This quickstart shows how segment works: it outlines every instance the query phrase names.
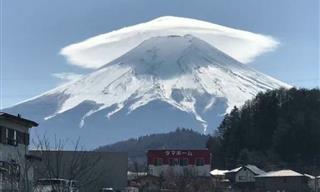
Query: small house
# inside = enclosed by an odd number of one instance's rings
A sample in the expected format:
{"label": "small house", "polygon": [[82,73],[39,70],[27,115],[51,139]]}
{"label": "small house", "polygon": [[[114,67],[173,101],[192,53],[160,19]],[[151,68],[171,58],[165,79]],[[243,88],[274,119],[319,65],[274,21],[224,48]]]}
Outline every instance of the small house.
{"label": "small house", "polygon": [[244,165],[246,166],[242,166],[229,171],[226,174],[226,178],[229,179],[232,187],[233,188],[240,191],[250,191],[254,190],[255,186],[255,181],[256,181],[255,177],[267,173],[254,165]]}

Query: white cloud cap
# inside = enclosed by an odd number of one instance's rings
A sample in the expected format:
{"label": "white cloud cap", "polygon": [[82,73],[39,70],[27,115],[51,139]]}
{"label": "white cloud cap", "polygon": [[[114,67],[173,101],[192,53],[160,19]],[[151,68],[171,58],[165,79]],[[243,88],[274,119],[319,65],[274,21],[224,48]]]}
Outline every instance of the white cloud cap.
{"label": "white cloud cap", "polygon": [[127,52],[145,40],[156,36],[179,35],[183,35],[190,34],[208,42],[210,44],[243,63],[248,63],[254,60],[258,56],[266,52],[271,51],[276,48],[279,43],[274,39],[272,37],[231,28],[203,21],[193,19],[169,16],[165,16],[143,23],[124,28],[104,34],[93,37],[81,42],[70,45],[62,49],[60,53],[65,56],[70,63],[85,68],[98,68],[106,64]]}

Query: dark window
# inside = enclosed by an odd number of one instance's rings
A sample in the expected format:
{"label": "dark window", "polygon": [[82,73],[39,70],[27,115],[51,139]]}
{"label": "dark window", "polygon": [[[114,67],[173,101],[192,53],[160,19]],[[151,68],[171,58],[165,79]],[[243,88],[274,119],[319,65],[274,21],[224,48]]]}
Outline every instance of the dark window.
{"label": "dark window", "polygon": [[16,131],[12,129],[5,129],[7,130],[6,134],[7,144],[11,145],[15,145],[17,144],[16,141]]}
{"label": "dark window", "polygon": [[16,131],[12,129],[6,128],[6,142],[7,144],[16,146],[17,144],[17,133]]}
{"label": "dark window", "polygon": [[29,145],[29,134],[27,133],[25,133],[17,131],[17,143],[27,145]]}
{"label": "dark window", "polygon": [[161,158],[157,158],[155,161],[155,165],[157,166],[161,166],[163,163],[163,159]]}
{"label": "dark window", "polygon": [[184,159],[180,159],[180,166],[188,166],[188,159],[186,158],[182,158]]}
{"label": "dark window", "polygon": [[197,159],[196,160],[196,166],[203,166],[204,164],[204,159],[203,158],[199,158]]}
{"label": "dark window", "polygon": [[0,126],[0,143],[4,143],[3,138],[3,130],[4,128]]}
{"label": "dark window", "polygon": [[178,159],[174,158],[175,159],[169,159],[169,165],[172,166],[178,165]]}
{"label": "dark window", "polygon": [[6,132],[7,128],[5,127],[1,127],[0,125],[0,143],[6,144],[7,143],[6,136]]}
{"label": "dark window", "polygon": [[0,143],[11,145],[15,145],[20,144],[29,145],[29,134],[27,133],[22,132],[12,129],[0,126]]}

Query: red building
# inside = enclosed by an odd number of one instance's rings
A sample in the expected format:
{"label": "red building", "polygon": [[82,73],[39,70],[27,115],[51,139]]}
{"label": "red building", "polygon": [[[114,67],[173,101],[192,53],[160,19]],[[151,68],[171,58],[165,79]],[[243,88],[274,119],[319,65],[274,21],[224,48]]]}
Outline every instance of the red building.
{"label": "red building", "polygon": [[175,174],[173,175],[190,173],[196,176],[209,176],[211,168],[211,155],[207,149],[195,150],[190,150],[168,149],[163,150],[149,150],[147,155],[148,157],[148,164],[149,174],[157,176]]}

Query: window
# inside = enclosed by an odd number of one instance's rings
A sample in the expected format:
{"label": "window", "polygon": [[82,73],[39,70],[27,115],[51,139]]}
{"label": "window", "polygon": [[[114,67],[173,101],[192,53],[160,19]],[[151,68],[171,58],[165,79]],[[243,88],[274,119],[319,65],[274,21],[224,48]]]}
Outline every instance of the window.
{"label": "window", "polygon": [[184,159],[180,159],[180,166],[188,166],[188,159],[186,158],[182,158]]}
{"label": "window", "polygon": [[159,166],[163,165],[163,159],[161,158],[157,158],[155,161],[155,166]]}
{"label": "window", "polygon": [[18,132],[18,138],[17,139],[19,144],[29,145],[29,134],[28,133]]}
{"label": "window", "polygon": [[174,158],[175,159],[169,159],[169,165],[172,166],[178,165],[178,159]]}
{"label": "window", "polygon": [[6,139],[7,143],[6,141],[7,144],[16,146],[17,144],[17,135],[16,131],[12,129],[6,128]]}
{"label": "window", "polygon": [[196,166],[203,166],[204,164],[204,159],[202,158],[197,158],[196,161]]}
{"label": "window", "polygon": [[19,144],[28,145],[29,145],[29,134],[27,133],[22,132],[12,129],[0,126],[0,143],[11,145],[15,145],[15,146]]}

